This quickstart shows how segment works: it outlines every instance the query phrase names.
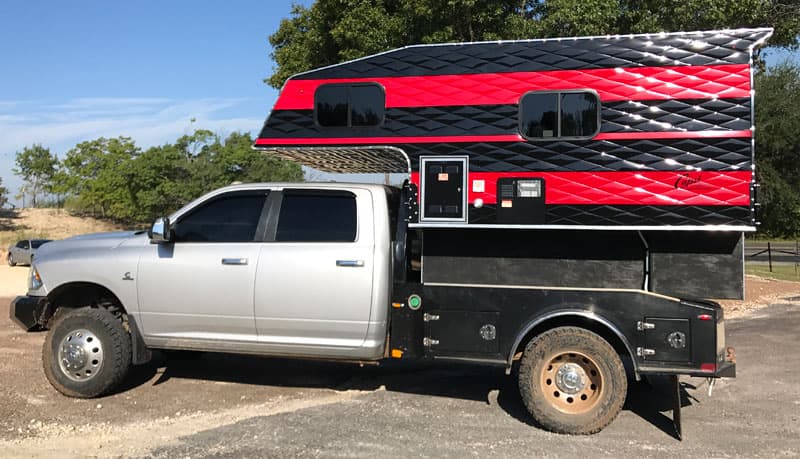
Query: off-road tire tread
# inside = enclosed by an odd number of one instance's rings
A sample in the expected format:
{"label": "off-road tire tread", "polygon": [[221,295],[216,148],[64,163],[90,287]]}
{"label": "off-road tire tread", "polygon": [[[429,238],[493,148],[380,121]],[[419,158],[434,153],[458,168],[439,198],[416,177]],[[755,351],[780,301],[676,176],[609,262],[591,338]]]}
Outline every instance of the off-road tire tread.
{"label": "off-road tire tread", "polygon": [[[627,375],[618,354],[608,342],[598,335],[588,330],[577,327],[559,327],[547,331],[533,338],[526,346],[520,363],[518,380],[520,392],[523,402],[530,413],[539,424],[547,430],[557,433],[579,435],[587,435],[599,432],[616,418],[624,404],[627,391]],[[608,390],[604,391],[604,400],[593,410],[580,415],[567,415],[559,412],[549,405],[539,386],[540,365],[545,365],[545,358],[552,353],[554,349],[569,349],[582,351],[593,358],[605,376],[603,383]]]}
{"label": "off-road tire tread", "polygon": [[[52,322],[43,346],[43,360],[44,372],[49,382],[61,393],[68,396],[78,398],[95,398],[106,394],[112,390],[124,380],[131,366],[132,352],[131,338],[130,333],[126,331],[120,319],[104,308],[82,307],[82,308],[60,311]],[[104,348],[104,362],[100,374],[86,383],[84,387],[73,388],[77,383],[67,378],[61,372],[56,361],[57,355],[53,348],[55,335],[59,333],[64,322],[77,320],[79,324],[69,328],[88,328],[98,334],[98,327],[109,335],[110,339],[102,341]]]}

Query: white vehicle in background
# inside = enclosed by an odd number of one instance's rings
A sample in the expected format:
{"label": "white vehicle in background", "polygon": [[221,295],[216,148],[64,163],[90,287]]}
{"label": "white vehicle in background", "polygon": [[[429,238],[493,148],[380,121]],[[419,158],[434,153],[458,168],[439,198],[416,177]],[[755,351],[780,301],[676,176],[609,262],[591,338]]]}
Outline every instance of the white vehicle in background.
{"label": "white vehicle in background", "polygon": [[25,239],[17,242],[16,244],[9,246],[7,253],[7,262],[9,266],[24,265],[30,265],[32,262],[37,251],[42,245],[52,241],[47,239]]}

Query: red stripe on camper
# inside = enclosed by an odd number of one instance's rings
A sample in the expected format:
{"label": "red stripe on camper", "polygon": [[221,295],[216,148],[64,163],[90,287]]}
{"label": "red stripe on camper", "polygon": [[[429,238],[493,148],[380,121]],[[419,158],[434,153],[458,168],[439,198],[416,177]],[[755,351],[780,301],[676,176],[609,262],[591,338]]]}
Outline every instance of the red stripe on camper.
{"label": "red stripe on camper", "polygon": [[729,131],[721,130],[706,130],[704,131],[659,131],[637,132],[624,132],[602,133],[595,136],[592,140],[633,140],[656,139],[676,139],[699,138],[747,138],[752,137],[752,131],[748,130]]}
{"label": "red stripe on camper", "polygon": [[[410,144],[417,143],[465,143],[488,142],[526,142],[526,140],[518,134],[505,134],[501,135],[463,136],[420,136],[342,137],[300,138],[260,138],[255,141],[256,146],[273,146],[342,145]],[[750,130],[741,130],[737,131],[699,131],[663,132],[601,133],[590,140],[630,140],[663,139],[716,138],[750,138],[752,134]],[[541,139],[555,141],[559,139]]]}
{"label": "red stripe on camper", "polygon": [[733,98],[750,96],[750,67],[745,64],[724,65],[614,68],[533,72],[488,73],[451,75],[307,80],[287,80],[273,109],[277,110],[300,109],[312,109],[317,86],[328,83],[377,82],[385,87],[387,107],[413,107],[500,104],[517,104],[521,95],[529,91],[549,90],[592,89],[598,92],[602,101]]}
{"label": "red stripe on camper", "polygon": [[260,138],[255,141],[255,145],[317,145],[380,144],[421,143],[445,143],[466,142],[470,143],[481,142],[515,142],[526,141],[518,134],[505,134],[503,135],[463,136],[403,136],[381,137],[355,137],[339,138],[335,137],[315,138]]}
{"label": "red stripe on camper", "polygon": [[[496,204],[497,181],[501,178],[540,178],[544,180],[545,199],[546,205],[609,205],[746,206],[750,205],[750,185],[753,174],[749,171],[712,172],[708,171],[679,171],[669,172],[655,171],[633,172],[470,172],[468,176],[468,203],[473,206],[475,199],[482,199],[485,204]],[[411,180],[419,186],[419,172],[413,172]]]}

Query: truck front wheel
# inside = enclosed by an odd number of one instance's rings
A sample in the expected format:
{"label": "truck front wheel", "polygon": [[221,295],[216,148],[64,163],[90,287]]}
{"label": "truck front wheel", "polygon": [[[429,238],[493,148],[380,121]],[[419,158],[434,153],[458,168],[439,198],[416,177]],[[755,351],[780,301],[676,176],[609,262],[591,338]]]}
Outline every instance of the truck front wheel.
{"label": "truck front wheel", "polygon": [[627,388],[627,379],[624,367],[617,353],[607,341],[593,332],[578,327],[559,327],[545,332],[531,340],[525,348],[519,368],[519,386],[523,402],[530,413],[541,426],[553,432],[569,434],[590,434],[598,432],[614,420],[624,404]]}
{"label": "truck front wheel", "polygon": [[43,348],[43,362],[45,375],[50,383],[61,393],[68,396],[80,398],[88,398],[97,397],[108,393],[124,379],[131,364],[131,338],[119,318],[106,309],[86,307],[63,311],[58,315],[48,333]]}

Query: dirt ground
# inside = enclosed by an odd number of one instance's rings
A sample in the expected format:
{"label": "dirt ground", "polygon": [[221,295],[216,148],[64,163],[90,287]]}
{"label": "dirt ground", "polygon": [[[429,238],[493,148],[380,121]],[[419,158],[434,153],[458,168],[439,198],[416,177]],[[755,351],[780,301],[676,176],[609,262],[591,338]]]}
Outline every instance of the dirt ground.
{"label": "dirt ground", "polygon": [[[381,388],[380,380],[371,377],[372,369],[345,365],[214,354],[204,354],[193,360],[167,359],[160,354],[149,364],[135,368],[123,388],[113,395],[93,400],[72,399],[60,395],[47,383],[41,368],[41,350],[45,333],[25,333],[9,320],[9,303],[12,296],[24,293],[27,268],[1,266],[0,272],[0,301],[0,343],[4,343],[0,366],[0,456],[10,457],[107,457],[144,455],[188,435],[244,420],[256,415],[278,414],[344,401]],[[747,301],[741,302],[725,301],[728,317],[744,316],[771,302],[780,301],[800,301],[800,283],[768,280],[748,276],[747,281]]]}
{"label": "dirt ground", "polygon": [[28,208],[14,210],[0,209],[0,243],[4,248],[18,239],[35,238],[60,239],[80,234],[126,229],[120,225],[96,219],[71,215],[62,209],[37,209]]}
{"label": "dirt ground", "polygon": [[800,301],[800,282],[795,282],[771,279],[747,275],[745,278],[745,301],[725,300],[718,300],[724,308],[726,318],[741,317],[767,305],[780,301]]}
{"label": "dirt ground", "polygon": [[[12,297],[25,294],[27,287],[27,279],[29,272],[28,267],[20,266],[11,267],[4,263],[0,265],[0,297]],[[4,261],[4,256],[2,261]]]}

